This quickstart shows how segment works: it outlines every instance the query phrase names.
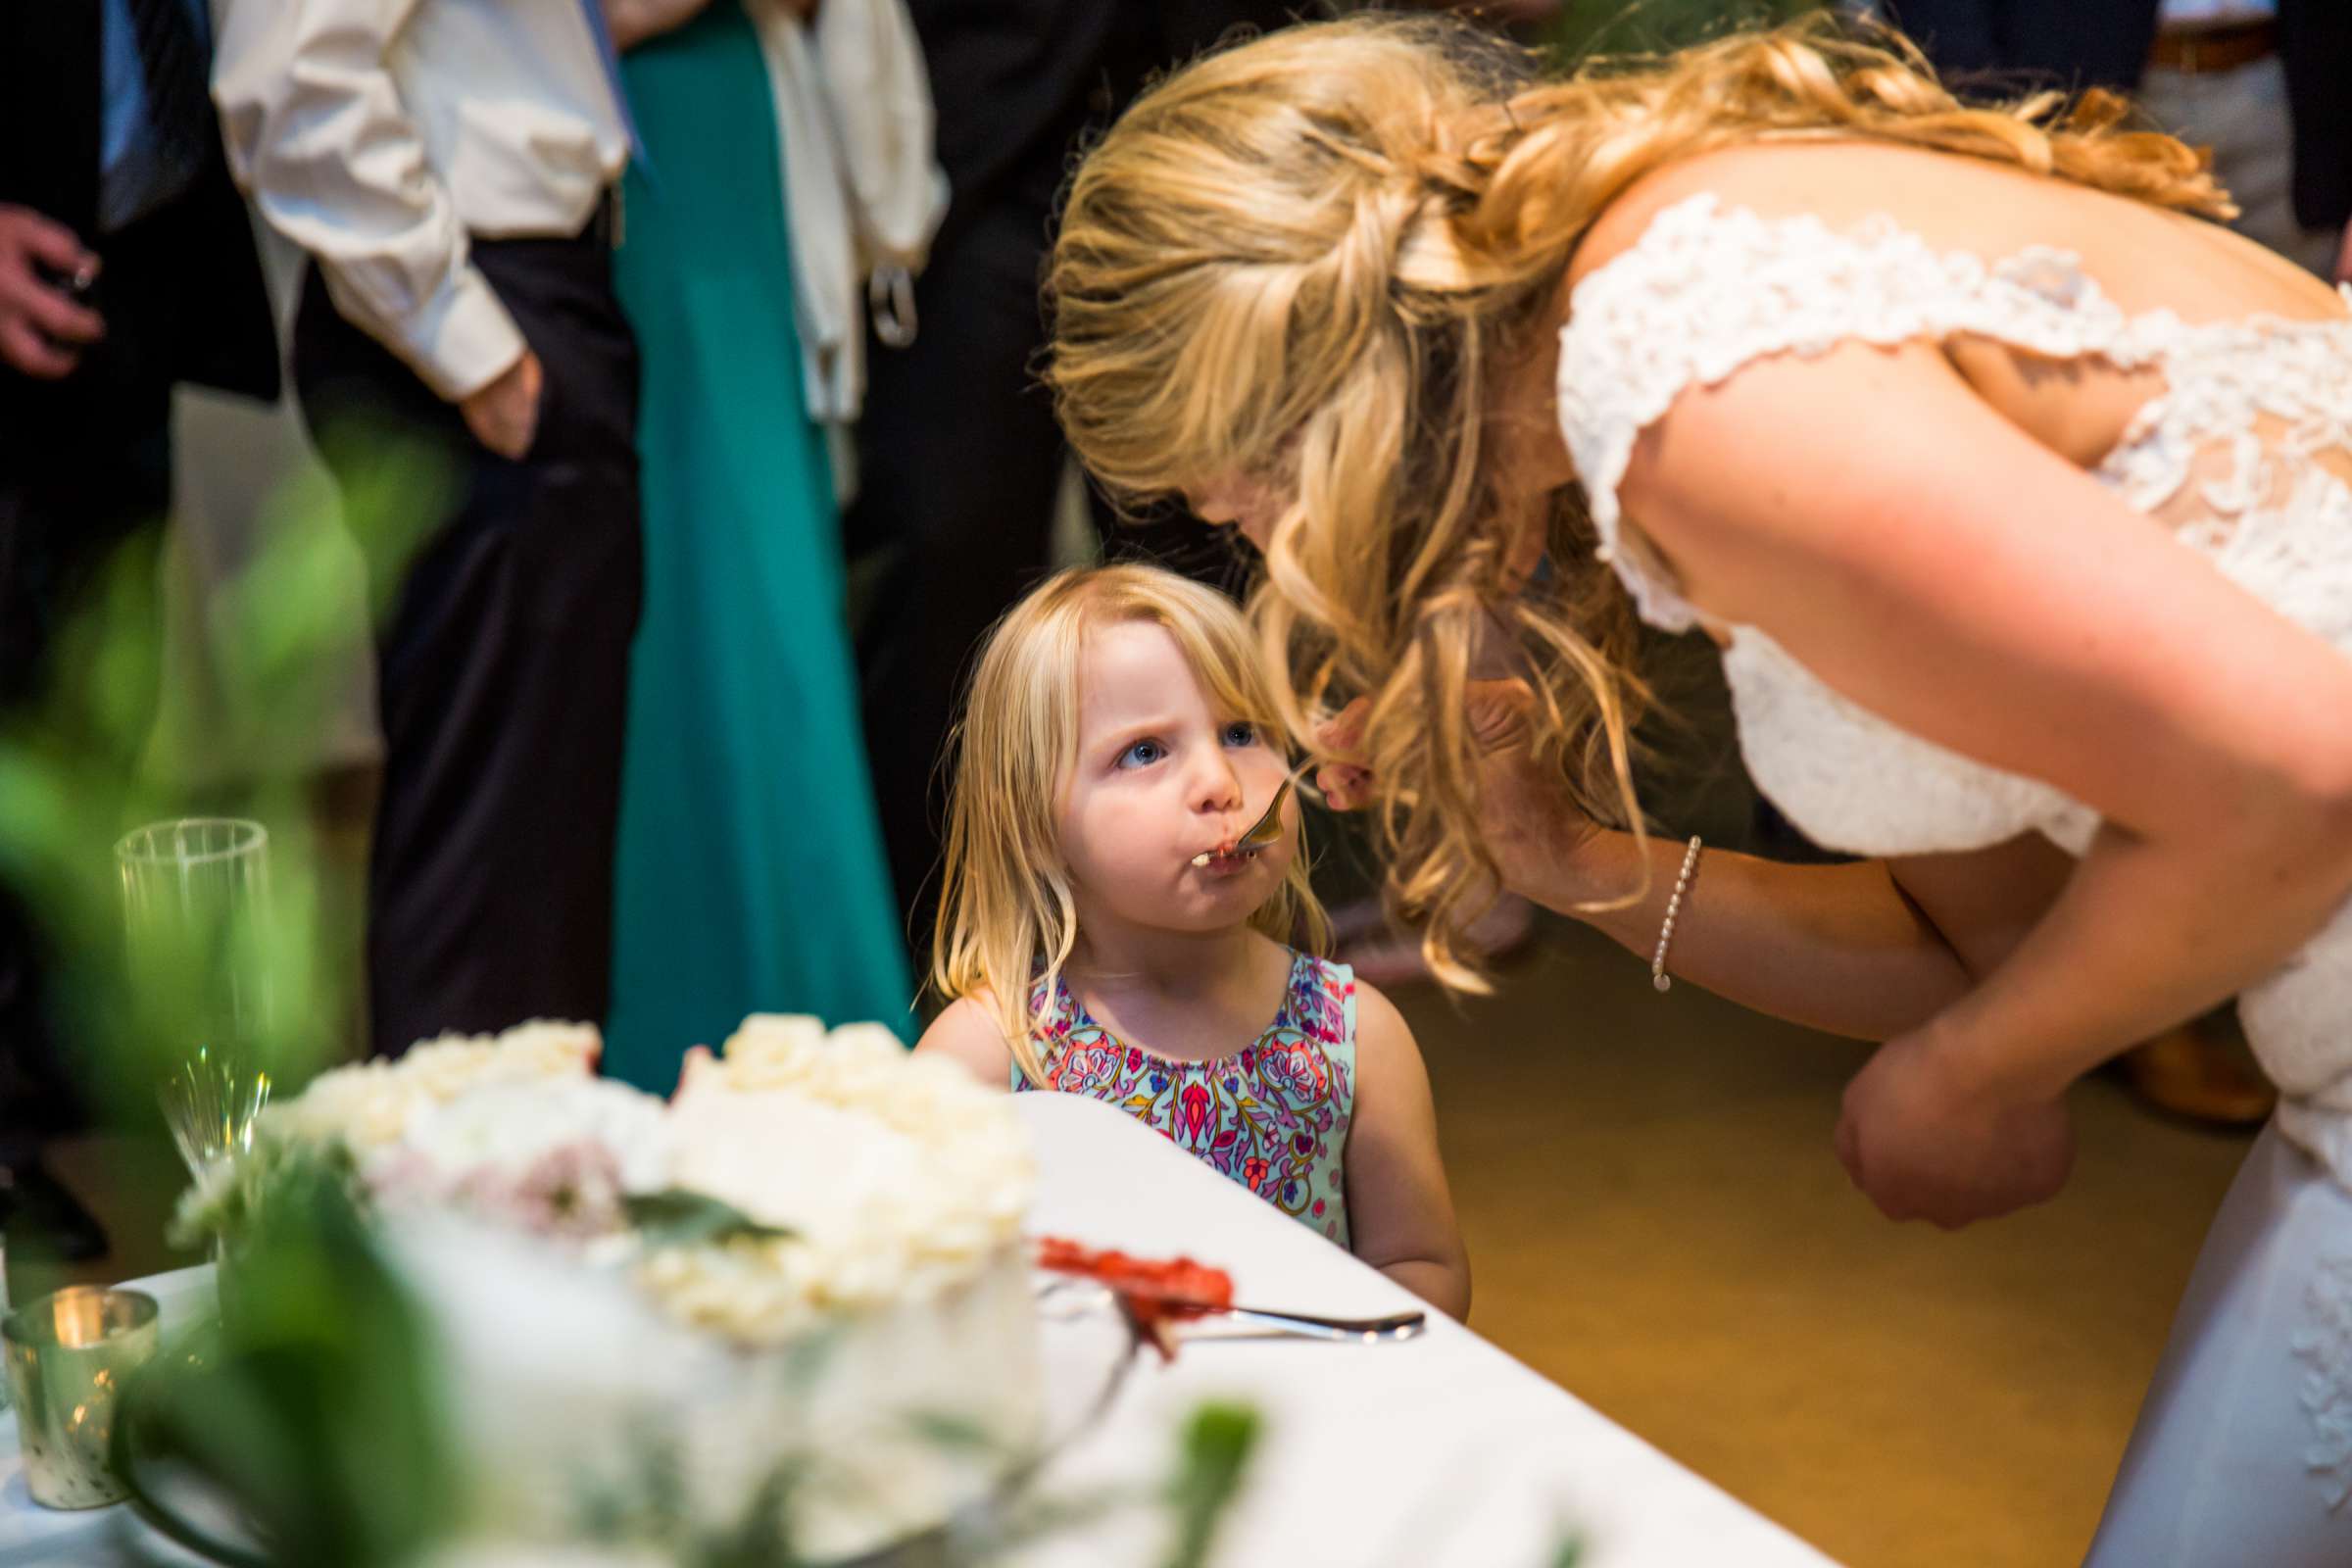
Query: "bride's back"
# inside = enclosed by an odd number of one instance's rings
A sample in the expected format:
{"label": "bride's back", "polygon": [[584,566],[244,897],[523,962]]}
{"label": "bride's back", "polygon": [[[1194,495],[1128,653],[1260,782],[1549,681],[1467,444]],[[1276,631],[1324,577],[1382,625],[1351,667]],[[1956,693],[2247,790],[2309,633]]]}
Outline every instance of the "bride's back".
{"label": "bride's back", "polygon": [[[2167,311],[2186,325],[2258,319],[2331,320],[2346,318],[2346,303],[2329,286],[2293,264],[2212,221],[2008,164],[1923,148],[1875,141],[1760,142],[1679,160],[1637,181],[1604,210],[1580,247],[1569,274],[1570,288],[1639,240],[1657,213],[1701,192],[1769,220],[1802,215],[1843,234],[1880,219],[1915,235],[1936,254],[1969,254],[1990,267],[2037,250],[2061,252],[2128,318]],[[2159,368],[2123,368],[2095,357],[2058,362],[1990,338],[1961,334],[1945,341],[1946,356],[1983,398],[2044,445],[2084,466],[2094,466],[2123,439],[2135,415],[2167,382]],[[2352,478],[2352,465],[2336,452],[2321,461]]]}

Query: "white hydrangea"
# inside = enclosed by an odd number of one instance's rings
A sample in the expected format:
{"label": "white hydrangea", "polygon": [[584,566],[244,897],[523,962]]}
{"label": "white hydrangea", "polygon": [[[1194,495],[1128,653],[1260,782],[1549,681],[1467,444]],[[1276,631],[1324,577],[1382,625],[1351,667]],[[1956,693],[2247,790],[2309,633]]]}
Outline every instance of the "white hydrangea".
{"label": "white hydrangea", "polygon": [[[494,1037],[447,1036],[418,1045],[399,1060],[367,1062],[322,1074],[301,1097],[265,1112],[264,1137],[285,1143],[339,1142],[349,1149],[370,1193],[389,1209],[412,1213],[452,1206],[498,1225],[586,1243],[593,1257],[629,1239],[620,1214],[620,1196],[692,1186],[790,1234],[638,1250],[633,1277],[670,1320],[747,1345],[781,1345],[831,1315],[880,1309],[967,1280],[1017,1245],[1035,1177],[1027,1141],[1008,1102],[944,1059],[915,1058],[879,1023],[826,1029],[810,1016],[751,1015],[717,1055],[696,1049],[669,1102],[594,1075],[601,1043],[592,1027],[534,1022]],[[220,1207],[227,1192],[209,1183],[198,1207]]]}
{"label": "white hydrangea", "polygon": [[402,1138],[384,1153],[391,1160],[413,1155],[446,1180],[455,1181],[471,1173],[516,1180],[559,1147],[586,1144],[600,1147],[613,1155],[624,1191],[643,1194],[667,1184],[669,1165],[668,1124],[663,1101],[624,1084],[600,1077],[539,1083],[484,1082],[443,1102],[422,1105],[411,1117]]}
{"label": "white hydrangea", "polygon": [[342,1141],[361,1161],[402,1141],[416,1115],[486,1084],[545,1083],[592,1076],[602,1041],[594,1026],[539,1020],[522,1024],[495,1036],[445,1035],[417,1045],[396,1060],[375,1059],[333,1069],[315,1079],[297,1099],[269,1106],[262,1118],[270,1132],[302,1142]]}
{"label": "white hydrangea", "polygon": [[[640,1264],[640,1280],[673,1317],[749,1344],[781,1344],[831,1313],[859,1312],[925,1296],[969,1277],[1017,1242],[1035,1179],[1026,1138],[1005,1097],[986,1090],[951,1061],[911,1057],[895,1035],[879,1024],[856,1024],[825,1033],[814,1019],[756,1014],[727,1042],[723,1056],[694,1054],[670,1109],[683,1172],[707,1171],[738,1206],[807,1205],[810,1186],[821,1185],[829,1211],[789,1240],[660,1250]],[[877,1134],[853,1161],[839,1156],[841,1116],[872,1123]],[[778,1146],[773,1130],[830,1133],[825,1151]],[[794,1112],[795,1102],[834,1115]]]}

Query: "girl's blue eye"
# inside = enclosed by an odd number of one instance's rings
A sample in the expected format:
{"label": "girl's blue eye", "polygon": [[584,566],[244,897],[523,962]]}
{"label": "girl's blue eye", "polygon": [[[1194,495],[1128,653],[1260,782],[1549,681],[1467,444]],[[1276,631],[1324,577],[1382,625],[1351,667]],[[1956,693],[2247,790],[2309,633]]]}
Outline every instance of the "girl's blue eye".
{"label": "girl's blue eye", "polygon": [[1236,721],[1227,725],[1224,735],[1224,744],[1230,747],[1245,747],[1256,744],[1258,740],[1258,731],[1255,725],[1247,721]]}
{"label": "girl's blue eye", "polygon": [[1165,747],[1157,740],[1146,739],[1135,742],[1121,754],[1115,765],[1123,768],[1148,766],[1167,756]]}

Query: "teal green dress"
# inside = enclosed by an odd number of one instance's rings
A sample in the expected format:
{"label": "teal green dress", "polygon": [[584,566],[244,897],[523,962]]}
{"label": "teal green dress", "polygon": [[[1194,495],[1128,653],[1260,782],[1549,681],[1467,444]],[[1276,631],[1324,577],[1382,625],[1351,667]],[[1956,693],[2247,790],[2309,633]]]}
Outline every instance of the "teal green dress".
{"label": "teal green dress", "polygon": [[640,338],[645,602],[634,649],[616,864],[613,969],[605,1061],[607,1073],[661,1093],[673,1088],[686,1047],[718,1044],[752,1011],[813,1013],[832,1023],[877,1018],[906,1033],[912,1021],[907,958],[872,799],[858,719],[837,511],[823,433],[807,412],[772,97],[759,40],[738,0],[716,0],[688,25],[631,50],[621,67],[650,173],[627,175],[616,288]]}

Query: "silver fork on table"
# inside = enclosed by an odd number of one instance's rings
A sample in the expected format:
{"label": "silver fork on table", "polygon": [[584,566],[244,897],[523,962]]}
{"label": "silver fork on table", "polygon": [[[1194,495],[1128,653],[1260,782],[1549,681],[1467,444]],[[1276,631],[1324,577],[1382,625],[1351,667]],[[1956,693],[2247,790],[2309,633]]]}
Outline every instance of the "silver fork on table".
{"label": "silver fork on table", "polygon": [[[1206,1323],[1225,1321],[1247,1325],[1256,1333],[1298,1337],[1337,1342],[1372,1344],[1396,1342],[1415,1338],[1427,1329],[1427,1313],[1415,1310],[1368,1318],[1340,1318],[1255,1307],[1236,1306],[1211,1311],[1196,1321]],[[1100,1308],[1110,1300],[1114,1293],[1100,1282],[1062,1275],[1040,1287],[1035,1296],[1041,1310],[1049,1317],[1066,1320]],[[1211,1334],[1202,1338],[1238,1338],[1247,1336]]]}

